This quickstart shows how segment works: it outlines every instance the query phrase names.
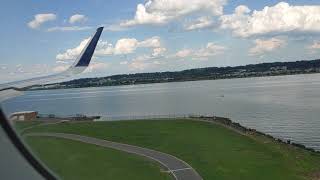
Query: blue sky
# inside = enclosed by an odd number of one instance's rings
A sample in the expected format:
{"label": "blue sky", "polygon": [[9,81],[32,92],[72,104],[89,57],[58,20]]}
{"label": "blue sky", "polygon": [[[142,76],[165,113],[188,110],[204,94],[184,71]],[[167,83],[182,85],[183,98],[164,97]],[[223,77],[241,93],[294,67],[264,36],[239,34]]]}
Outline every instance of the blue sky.
{"label": "blue sky", "polygon": [[65,1],[61,0],[23,1],[12,0],[2,2],[0,14],[2,25],[0,29],[1,36],[0,47],[0,82],[6,82],[55,73],[66,69],[73,61],[90,36],[95,32],[95,28],[102,25],[105,27],[91,66],[81,77],[93,77],[127,73],[181,70],[191,68],[214,66],[231,66],[265,62],[284,61],[292,61],[318,58],[320,54],[320,2],[316,0],[293,0],[289,1],[267,0],[251,1],[235,0],[111,0]]}

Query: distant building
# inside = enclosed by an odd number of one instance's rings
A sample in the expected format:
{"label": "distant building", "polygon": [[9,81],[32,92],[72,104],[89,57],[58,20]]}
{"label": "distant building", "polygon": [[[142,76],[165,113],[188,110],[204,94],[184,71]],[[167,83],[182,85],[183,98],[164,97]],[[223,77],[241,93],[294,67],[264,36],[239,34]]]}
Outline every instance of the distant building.
{"label": "distant building", "polygon": [[270,70],[273,71],[286,71],[287,69],[287,67],[285,66],[278,66],[274,67],[271,67]]}
{"label": "distant building", "polygon": [[36,119],[36,118],[38,114],[38,112],[34,111],[24,111],[20,112],[16,112],[11,114],[10,119],[10,120],[19,121],[28,121]]}

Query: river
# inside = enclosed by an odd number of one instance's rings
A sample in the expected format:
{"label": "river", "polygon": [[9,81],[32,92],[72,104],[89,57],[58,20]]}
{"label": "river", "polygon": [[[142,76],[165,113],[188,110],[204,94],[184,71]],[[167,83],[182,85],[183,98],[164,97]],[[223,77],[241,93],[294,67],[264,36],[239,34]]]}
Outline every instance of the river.
{"label": "river", "polygon": [[107,117],[128,116],[162,115],[175,114],[213,114],[231,118],[232,120],[250,128],[254,128],[258,130],[269,134],[275,137],[303,144],[320,151],[320,74],[310,74],[306,75],[298,75],[266,77],[235,79],[180,82],[125,86],[73,89],[34,91],[27,92],[22,96],[6,101],[3,105],[4,111],[9,114],[16,111],[34,110],[44,114],[71,115],[78,114],[95,115],[99,115]]}

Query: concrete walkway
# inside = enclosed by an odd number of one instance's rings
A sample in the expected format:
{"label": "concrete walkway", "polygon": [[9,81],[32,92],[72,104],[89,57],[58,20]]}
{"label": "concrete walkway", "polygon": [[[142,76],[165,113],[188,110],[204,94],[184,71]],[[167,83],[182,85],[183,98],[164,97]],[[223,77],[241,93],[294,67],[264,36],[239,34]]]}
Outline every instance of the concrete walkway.
{"label": "concrete walkway", "polygon": [[188,164],[182,160],[179,159],[171,155],[157,151],[140,147],[119,143],[109,141],[90,137],[73,134],[57,133],[29,133],[25,136],[40,136],[60,138],[72,140],[81,142],[100,146],[114,149],[134,154],[138,155],[143,156],[149,159],[157,162],[167,168],[167,172],[172,174],[176,180],[202,180],[201,176]]}

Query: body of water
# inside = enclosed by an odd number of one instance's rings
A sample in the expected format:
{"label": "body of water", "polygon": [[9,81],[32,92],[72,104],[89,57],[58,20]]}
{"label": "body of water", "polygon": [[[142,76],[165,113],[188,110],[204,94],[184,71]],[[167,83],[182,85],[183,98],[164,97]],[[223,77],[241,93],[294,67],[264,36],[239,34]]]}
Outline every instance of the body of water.
{"label": "body of water", "polygon": [[320,151],[320,74],[311,74],[309,75],[300,75],[236,79],[181,82],[127,86],[72,89],[40,91],[25,92],[25,95],[12,99],[4,103],[3,108],[7,114],[17,111],[35,110],[43,114],[72,115],[77,114],[109,116],[133,116],[179,114],[213,114],[231,118],[233,121],[238,122],[245,126],[256,129],[282,139],[289,139]]}

